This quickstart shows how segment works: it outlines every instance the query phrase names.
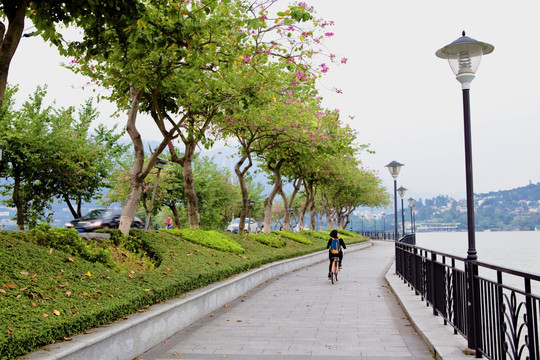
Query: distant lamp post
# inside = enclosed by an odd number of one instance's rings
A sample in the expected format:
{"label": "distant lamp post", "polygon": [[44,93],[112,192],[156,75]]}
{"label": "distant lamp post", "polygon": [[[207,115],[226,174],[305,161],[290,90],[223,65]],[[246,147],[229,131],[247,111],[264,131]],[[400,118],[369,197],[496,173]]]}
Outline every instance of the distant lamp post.
{"label": "distant lamp post", "polygon": [[396,190],[399,194],[401,199],[401,205],[402,223],[402,231],[403,237],[405,234],[405,221],[404,212],[403,199],[407,190],[407,189],[402,186]]}
{"label": "distant lamp post", "polygon": [[412,205],[413,222],[413,230],[414,234],[416,232],[415,217],[416,205]]}
{"label": "distant lamp post", "polygon": [[408,199],[408,201],[410,209],[410,215],[411,233],[415,234],[414,233],[413,222],[413,208],[415,200],[412,197]]}
{"label": "distant lamp post", "polygon": [[[477,260],[477,254],[475,242],[474,203],[473,178],[472,155],[471,127],[470,114],[470,101],[469,92],[471,83],[474,78],[482,57],[493,52],[494,46],[490,44],[478,41],[466,36],[463,30],[462,36],[450,44],[440,49],[436,52],[436,56],[440,58],[447,59],[453,72],[462,86],[464,124],[466,179],[467,211],[468,231],[468,236],[467,267],[469,272],[467,277],[468,301],[468,308],[469,320],[475,315],[473,302],[477,301],[473,293],[473,278],[478,268],[471,265],[471,261]],[[480,331],[476,331],[480,325],[479,317],[469,323],[468,347],[472,349],[477,350],[477,344],[480,345]],[[478,350],[475,356],[482,357]]]}
{"label": "distant lamp post", "polygon": [[248,225],[247,232],[249,235],[250,229],[251,219],[252,213],[252,209],[255,203],[255,201],[250,199],[248,201]]}
{"label": "distant lamp post", "polygon": [[160,174],[161,171],[168,162],[168,160],[157,158],[155,163],[154,166],[158,169],[155,183],[152,195],[150,206],[150,208],[147,214],[145,225],[145,231],[148,230],[151,214],[154,204],[156,192],[158,185]]}
{"label": "distant lamp post", "polygon": [[383,239],[385,239],[385,219],[386,213],[382,212],[384,213],[381,213],[381,215],[383,219]]}
{"label": "distant lamp post", "polygon": [[398,232],[397,209],[397,178],[400,172],[401,167],[405,165],[394,160],[390,163],[384,166],[388,168],[388,169],[390,173],[394,180],[394,210],[395,224],[394,241],[398,241]]}

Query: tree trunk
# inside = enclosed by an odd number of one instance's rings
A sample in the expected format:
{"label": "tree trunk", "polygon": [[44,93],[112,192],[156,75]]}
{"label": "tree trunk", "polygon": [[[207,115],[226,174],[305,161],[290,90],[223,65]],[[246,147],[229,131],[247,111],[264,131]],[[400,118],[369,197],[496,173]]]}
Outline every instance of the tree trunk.
{"label": "tree trunk", "polygon": [[264,208],[265,208],[264,212],[265,216],[264,221],[264,227],[263,232],[268,234],[271,232],[272,214],[272,209],[273,201],[275,197],[278,193],[282,187],[282,181],[280,171],[280,169],[285,160],[279,160],[275,167],[273,168],[269,164],[268,168],[274,173],[275,183],[269,195],[264,202]]}
{"label": "tree trunk", "polygon": [[[246,172],[247,173],[248,169],[252,167],[252,161],[249,155],[244,154],[235,166],[235,172],[238,178],[241,191],[242,199],[242,206],[240,214],[240,220],[238,230],[239,235],[243,234],[245,230],[245,221],[247,209],[248,209],[249,191],[246,184],[245,177]],[[245,160],[249,160],[244,169],[240,167],[244,164]]]}
{"label": "tree trunk", "polygon": [[16,219],[17,227],[19,231],[24,231],[24,210],[21,198],[19,192],[21,179],[19,174],[14,174],[14,184],[12,198],[17,211],[16,215]]}
{"label": "tree trunk", "polygon": [[132,86],[130,88],[132,105],[129,112],[126,130],[128,133],[132,141],[134,149],[134,160],[130,180],[130,193],[127,201],[123,209],[120,219],[119,229],[122,234],[125,235],[129,234],[130,227],[135,215],[142,192],[144,179],[141,175],[144,161],[144,149],[141,137],[136,127],[136,119],[139,105],[143,92],[141,89],[136,89]]}
{"label": "tree trunk", "polygon": [[313,196],[310,202],[309,212],[310,214],[310,228],[311,230],[315,230],[316,228],[316,222],[315,203],[315,196]]}
{"label": "tree trunk", "polygon": [[190,142],[186,144],[185,152],[182,164],[183,171],[184,189],[184,194],[186,198],[187,205],[187,209],[189,225],[191,229],[198,229],[200,225],[200,221],[198,209],[198,198],[195,191],[194,187],[194,183],[192,165],[193,156],[196,148],[196,143]]}
{"label": "tree trunk", "polygon": [[29,0],[11,0],[3,3],[4,7],[3,11],[7,18],[9,23],[7,31],[4,24],[0,21],[0,107],[1,107],[6,88],[10,63],[14,55],[20,41],[24,27],[25,15]]}
{"label": "tree trunk", "polygon": [[[295,178],[292,183],[294,189],[289,200],[287,200],[286,196],[282,189],[280,189],[280,193],[283,199],[285,210],[284,222],[283,226],[284,230],[292,231],[290,224],[291,217],[288,209],[293,207],[294,202],[295,198],[300,189],[302,182],[302,178]],[[301,215],[299,221],[299,229],[304,229],[304,217],[305,216]]]}
{"label": "tree trunk", "polygon": [[291,215],[288,210],[290,209],[289,203],[283,189],[280,189],[279,192],[283,200],[284,210],[283,226],[283,230],[288,231],[292,231],[290,224],[290,215]]}
{"label": "tree trunk", "polygon": [[173,214],[174,222],[175,227],[180,229],[181,228],[180,224],[180,220],[178,211],[177,207],[173,204],[174,205],[169,206]]}
{"label": "tree trunk", "polygon": [[314,215],[315,203],[315,192],[312,181],[304,181],[304,189],[306,196],[306,201],[302,209],[300,222],[302,227],[304,226],[303,220],[308,209],[310,213],[310,230],[316,230],[315,225]]}

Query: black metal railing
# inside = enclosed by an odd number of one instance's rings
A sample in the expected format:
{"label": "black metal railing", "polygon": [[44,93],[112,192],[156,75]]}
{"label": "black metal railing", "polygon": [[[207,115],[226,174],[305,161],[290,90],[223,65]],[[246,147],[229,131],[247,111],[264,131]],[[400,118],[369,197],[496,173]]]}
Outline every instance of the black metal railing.
{"label": "black metal railing", "polygon": [[[464,336],[476,351],[476,357],[484,356],[489,359],[521,359],[540,360],[539,340],[540,308],[540,276],[477,261],[472,261],[468,264],[467,259],[418,247],[401,242],[396,242],[396,272],[433,310],[433,314],[441,316],[444,320],[444,325],[449,324],[454,328],[454,332]],[[473,276],[472,300],[467,298],[467,276]],[[472,319],[468,313],[468,303],[472,306]]]}
{"label": "black metal railing", "polygon": [[394,232],[374,231],[364,231],[359,233],[362,235],[368,237],[373,240],[394,240],[395,235]]}

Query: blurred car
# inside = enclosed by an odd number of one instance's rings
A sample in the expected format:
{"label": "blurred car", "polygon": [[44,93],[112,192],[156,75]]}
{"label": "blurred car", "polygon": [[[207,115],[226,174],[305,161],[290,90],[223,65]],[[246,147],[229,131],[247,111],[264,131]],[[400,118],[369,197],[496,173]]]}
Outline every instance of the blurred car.
{"label": "blurred car", "polygon": [[[122,210],[120,209],[96,209],[91,211],[83,217],[75,219],[65,224],[66,228],[74,228],[81,232],[90,232],[99,229],[118,228],[119,226],[120,218]],[[131,225],[132,228],[137,228],[141,229],[145,227],[141,218],[135,217]]]}
{"label": "blurred car", "polygon": [[[257,223],[254,219],[245,219],[245,222],[244,231],[252,233],[256,233],[260,232],[260,229]],[[240,221],[240,220],[241,219],[237,218],[230,222],[227,228],[227,231],[235,233],[237,234]],[[249,226],[249,231],[248,229]]]}
{"label": "blurred car", "polygon": [[[300,225],[298,224],[294,227],[293,232],[297,233],[300,232]],[[306,225],[305,224],[303,230],[309,230],[309,227]]]}

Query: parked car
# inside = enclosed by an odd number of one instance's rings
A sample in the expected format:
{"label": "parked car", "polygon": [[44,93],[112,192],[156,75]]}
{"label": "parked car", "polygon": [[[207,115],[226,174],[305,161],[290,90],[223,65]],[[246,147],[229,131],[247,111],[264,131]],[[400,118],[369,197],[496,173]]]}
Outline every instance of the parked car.
{"label": "parked car", "polygon": [[[244,229],[247,233],[248,230],[250,233],[256,233],[260,232],[260,229],[257,223],[253,218],[249,219],[245,218],[245,224]],[[227,231],[232,232],[237,234],[238,230],[240,220],[241,219],[237,218],[230,222],[227,228]],[[249,226],[249,230],[248,229]]]}
{"label": "parked car", "polygon": [[[98,229],[117,228],[119,227],[121,213],[121,209],[96,209],[91,211],[83,217],[75,219],[65,224],[66,228],[74,228],[81,232],[91,232]],[[137,217],[135,217],[131,225],[132,228],[137,228],[141,229],[144,228],[143,221]]]}

